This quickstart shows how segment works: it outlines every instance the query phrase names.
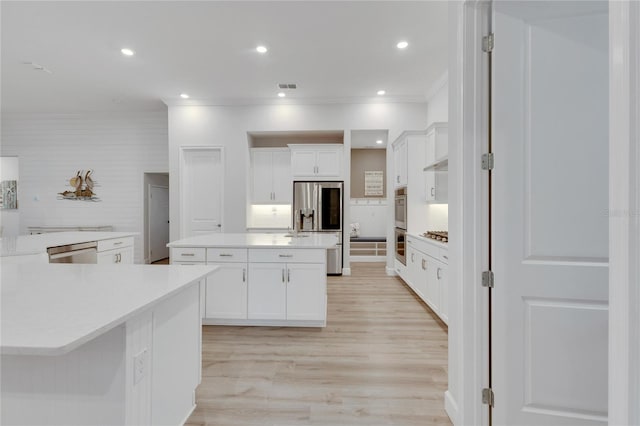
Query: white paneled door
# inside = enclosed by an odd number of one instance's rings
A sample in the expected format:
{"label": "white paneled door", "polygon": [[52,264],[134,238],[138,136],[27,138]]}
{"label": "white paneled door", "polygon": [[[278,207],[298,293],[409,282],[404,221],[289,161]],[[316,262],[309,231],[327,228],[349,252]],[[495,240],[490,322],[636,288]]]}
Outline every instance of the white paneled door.
{"label": "white paneled door", "polygon": [[550,1],[522,2],[498,1],[493,4],[493,28],[496,43],[493,52],[493,147],[495,166],[492,172],[492,266],[494,273],[492,339],[492,373],[495,401],[493,425],[607,425],[608,383],[608,24],[607,3],[591,1],[558,2]]}
{"label": "white paneled door", "polygon": [[167,246],[169,239],[169,188],[155,185],[149,185],[149,246],[150,250],[149,257],[149,262],[154,262],[169,257],[169,250]]}
{"label": "white paneled door", "polygon": [[221,232],[222,226],[223,175],[222,147],[181,147],[181,168],[180,172],[181,180],[181,238],[211,233]]}

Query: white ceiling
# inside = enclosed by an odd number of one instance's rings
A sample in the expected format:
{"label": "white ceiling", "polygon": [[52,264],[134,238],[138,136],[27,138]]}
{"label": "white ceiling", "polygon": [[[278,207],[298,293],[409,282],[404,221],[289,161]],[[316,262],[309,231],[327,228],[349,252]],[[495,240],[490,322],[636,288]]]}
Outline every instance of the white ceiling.
{"label": "white ceiling", "polygon": [[[69,111],[135,109],[156,110],[164,108],[163,100],[170,103],[246,104],[280,102],[364,102],[381,99],[374,93],[379,89],[386,89],[385,101],[420,101],[447,69],[447,6],[445,1],[408,2],[398,1],[315,2],[303,1],[212,2],[202,1],[84,1],[58,2],[1,1],[2,111]],[[276,97],[278,83],[295,83],[299,86],[283,100]],[[51,70],[52,74],[36,70],[23,62],[34,62]],[[119,50],[126,46],[137,51],[133,58],[124,57]],[[262,56],[254,50],[258,44],[265,44],[270,51]],[[409,48],[400,51],[395,45],[399,40],[408,40]],[[183,102],[178,95],[184,91],[192,98]]]}

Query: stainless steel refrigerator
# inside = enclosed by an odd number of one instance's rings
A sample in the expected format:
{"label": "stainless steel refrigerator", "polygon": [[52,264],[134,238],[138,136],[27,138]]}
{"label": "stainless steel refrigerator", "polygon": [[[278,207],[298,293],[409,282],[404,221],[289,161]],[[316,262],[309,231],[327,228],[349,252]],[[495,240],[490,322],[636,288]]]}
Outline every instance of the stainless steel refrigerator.
{"label": "stainless steel refrigerator", "polygon": [[334,233],[338,238],[338,245],[333,249],[327,250],[327,275],[341,275],[343,262],[343,181],[294,181],[292,216],[293,224],[293,229],[300,233],[313,232]]}

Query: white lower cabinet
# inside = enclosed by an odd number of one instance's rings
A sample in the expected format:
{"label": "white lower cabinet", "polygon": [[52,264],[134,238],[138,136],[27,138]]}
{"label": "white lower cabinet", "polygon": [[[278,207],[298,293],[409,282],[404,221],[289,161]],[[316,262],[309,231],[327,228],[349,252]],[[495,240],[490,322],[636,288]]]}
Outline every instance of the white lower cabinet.
{"label": "white lower cabinet", "polygon": [[401,277],[418,296],[446,323],[448,323],[448,265],[443,261],[447,259],[446,249],[439,248],[427,242],[417,240],[414,238],[407,238],[407,267],[405,273]]}
{"label": "white lower cabinet", "polygon": [[250,272],[251,280],[249,285],[248,314],[248,319],[261,319],[313,321],[324,321],[326,314],[326,268],[324,264],[286,263],[268,263],[263,264],[250,264]]}
{"label": "white lower cabinet", "polygon": [[220,267],[214,274],[207,278],[205,296],[205,318],[211,318],[234,319],[247,319],[247,313],[248,266],[247,263],[207,263],[207,265]]}
{"label": "white lower cabinet", "polygon": [[114,264],[118,263],[127,264],[134,264],[134,251],[133,246],[134,242],[132,237],[126,237],[128,238],[123,238],[108,240],[103,240],[98,242],[97,253],[97,264]]}
{"label": "white lower cabinet", "polygon": [[264,264],[249,264],[249,274],[251,277],[251,281],[249,285],[248,308],[248,319],[271,320],[286,320],[286,264]]}
{"label": "white lower cabinet", "polygon": [[209,247],[205,248],[171,248],[171,263],[185,265],[205,264],[218,267],[218,270],[206,278],[206,284],[201,289],[203,320],[204,324],[302,326],[326,326],[326,249],[256,249]]}

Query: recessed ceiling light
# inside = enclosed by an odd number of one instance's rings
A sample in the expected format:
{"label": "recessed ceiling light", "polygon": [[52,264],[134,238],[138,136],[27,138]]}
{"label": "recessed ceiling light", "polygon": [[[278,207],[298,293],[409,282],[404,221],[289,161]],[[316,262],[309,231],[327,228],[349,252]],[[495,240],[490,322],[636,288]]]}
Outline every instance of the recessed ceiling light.
{"label": "recessed ceiling light", "polygon": [[283,92],[279,92],[278,94],[279,95],[277,96],[282,98],[286,96],[287,95]]}
{"label": "recessed ceiling light", "polygon": [[135,53],[132,49],[128,48],[123,48],[122,50],[121,48],[121,53],[126,56],[133,56]]}
{"label": "recessed ceiling light", "polygon": [[384,142],[381,140],[376,140],[376,144],[381,144]]}
{"label": "recessed ceiling light", "polygon": [[377,95],[385,95],[386,91],[384,90],[378,90],[377,93]]}
{"label": "recessed ceiling light", "polygon": [[408,47],[408,42],[406,41],[401,41],[397,43],[397,48],[402,49],[406,49],[404,48]]}
{"label": "recessed ceiling light", "polygon": [[184,99],[187,99],[191,96],[187,95],[189,94],[184,93],[180,94],[180,97]]}
{"label": "recessed ceiling light", "polygon": [[263,54],[267,52],[268,51],[267,47],[261,45],[256,47],[256,51]]}

